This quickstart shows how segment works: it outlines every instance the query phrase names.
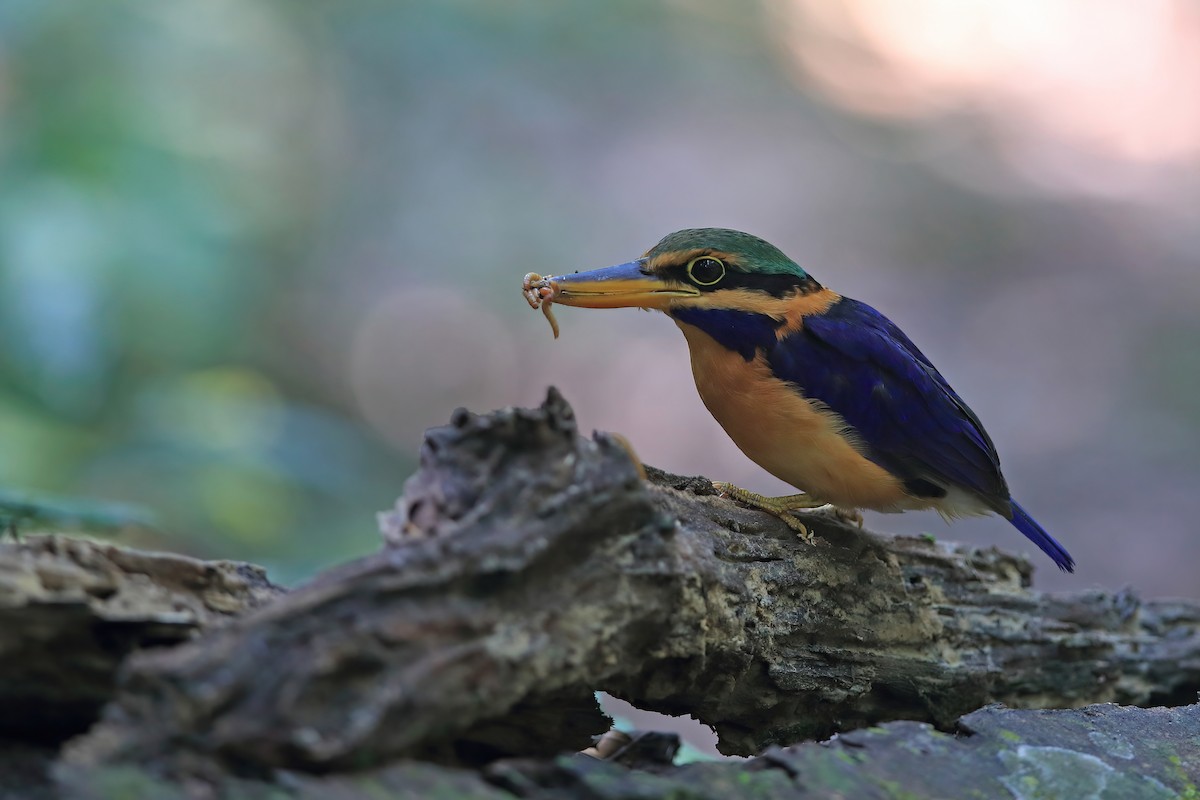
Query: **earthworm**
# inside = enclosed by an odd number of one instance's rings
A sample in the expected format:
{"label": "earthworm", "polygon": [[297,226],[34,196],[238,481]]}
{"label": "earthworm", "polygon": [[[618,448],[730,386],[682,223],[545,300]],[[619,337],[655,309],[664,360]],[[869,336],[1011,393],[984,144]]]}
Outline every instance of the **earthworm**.
{"label": "earthworm", "polygon": [[559,289],[556,284],[551,278],[544,278],[539,274],[531,272],[525,275],[523,281],[523,295],[531,307],[535,309],[540,307],[551,328],[554,338],[559,338],[559,327],[551,307]]}

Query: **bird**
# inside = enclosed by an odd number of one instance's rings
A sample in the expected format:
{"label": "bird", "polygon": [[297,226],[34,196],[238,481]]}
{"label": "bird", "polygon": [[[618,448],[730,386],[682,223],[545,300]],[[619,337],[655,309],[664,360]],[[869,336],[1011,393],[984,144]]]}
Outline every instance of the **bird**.
{"label": "bird", "polygon": [[860,511],[896,512],[933,509],[947,519],[995,513],[1010,522],[1066,572],[1074,572],[1075,560],[1011,495],[993,442],[978,418],[937,369],[898,326],[873,307],[825,287],[777,247],[754,235],[724,228],[693,228],[670,233],[639,258],[614,266],[550,277],[540,282],[542,299],[563,305],[596,308],[636,307],[664,312],[681,329],[688,346],[696,388],[707,409],[744,454],[765,471],[799,490],[798,494],[770,498],[720,481],[713,484],[722,494],[780,517],[811,542],[811,535],[793,513],[830,506],[861,521]]}

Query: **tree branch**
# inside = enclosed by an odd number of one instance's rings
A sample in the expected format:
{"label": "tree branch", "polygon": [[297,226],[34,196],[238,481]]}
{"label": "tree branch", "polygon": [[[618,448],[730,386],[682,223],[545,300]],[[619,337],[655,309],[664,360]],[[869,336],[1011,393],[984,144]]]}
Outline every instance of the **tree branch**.
{"label": "tree branch", "polygon": [[723,751],[743,754],[891,719],[923,720],[949,728],[959,715],[996,701],[1019,707],[1075,706],[1095,702],[1141,703],[1184,695],[1200,687],[1200,606],[1180,601],[1141,602],[1129,592],[1046,595],[1029,589],[1030,564],[1004,553],[871,534],[827,518],[814,518],[817,546],[804,544],[778,520],[715,497],[705,481],[652,473],[644,483],[625,449],[611,436],[580,439],[567,403],[553,391],[539,410],[506,409],[483,417],[457,412],[450,426],[429,430],[417,474],[409,482],[389,530],[395,546],[336,570],[260,610],[180,647],[135,656],[104,723],[73,750],[80,764],[177,759],[179,753],[252,774],[283,768],[320,772],[361,768],[405,756],[476,762],[507,754],[577,749],[605,725],[590,696],[601,688],[645,708],[693,715],[717,729]]}
{"label": "tree branch", "polygon": [[54,536],[36,536],[19,543],[0,543],[0,737],[53,743],[84,731],[98,718],[100,709],[115,693],[117,668],[132,650],[174,645],[192,638],[201,629],[219,623],[247,609],[262,606],[283,592],[268,582],[262,568],[231,562],[204,562],[182,556],[141,552],[98,542]]}

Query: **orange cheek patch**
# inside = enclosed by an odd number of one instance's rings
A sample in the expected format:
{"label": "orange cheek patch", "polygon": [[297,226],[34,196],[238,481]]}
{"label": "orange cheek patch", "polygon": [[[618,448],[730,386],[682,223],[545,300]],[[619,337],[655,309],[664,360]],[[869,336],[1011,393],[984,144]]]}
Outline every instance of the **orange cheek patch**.
{"label": "orange cheek patch", "polygon": [[678,305],[717,310],[730,310],[766,316],[784,323],[777,330],[777,338],[781,339],[803,328],[803,317],[822,314],[841,298],[837,293],[825,288],[821,288],[807,294],[797,292],[787,297],[779,298],[746,289],[719,290],[706,293],[697,297],[673,302]]}
{"label": "orange cheek patch", "polygon": [[786,321],[778,330],[777,335],[781,340],[787,336],[802,329],[804,317],[824,314],[842,297],[837,293],[822,287],[816,291],[806,294],[798,294],[781,301],[785,306],[787,310],[780,316]]}

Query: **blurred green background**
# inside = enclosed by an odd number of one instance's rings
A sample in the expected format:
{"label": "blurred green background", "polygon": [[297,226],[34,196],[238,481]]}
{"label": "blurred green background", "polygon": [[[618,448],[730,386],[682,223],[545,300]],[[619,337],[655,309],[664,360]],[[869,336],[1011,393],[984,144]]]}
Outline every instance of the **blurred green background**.
{"label": "blurred green background", "polygon": [[[1015,494],[1079,559],[1077,577],[1059,576],[1038,556],[1039,582],[1052,588],[1131,585],[1151,594],[1200,595],[1200,157],[1200,15],[1192,3],[803,0],[722,1],[554,0],[317,3],[214,0],[168,2],[3,0],[0,4],[0,485],[146,504],[164,521],[163,534],[134,540],[206,556],[257,560],[287,583],[378,546],[374,513],[390,506],[412,469],[423,428],[445,422],[453,409],[537,403],[552,382],[576,405],[583,427],[625,432],[646,461],[676,472],[709,474],[766,492],[786,489],[749,463],[725,438],[694,395],[684,341],[666,319],[633,311],[559,310],[559,342],[519,296],[520,277],[625,262],[677,227],[739,227],[773,240],[828,286],[878,306],[908,332],[978,412],[996,440]],[[1005,523],[991,518],[946,526],[933,514],[870,518],[872,527],[1030,549]]]}

